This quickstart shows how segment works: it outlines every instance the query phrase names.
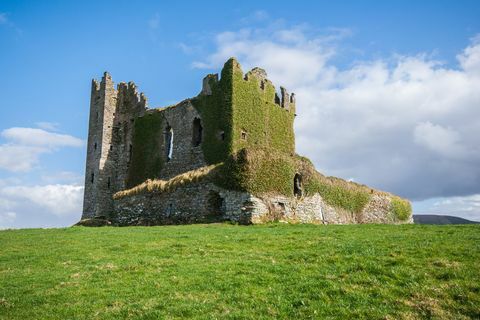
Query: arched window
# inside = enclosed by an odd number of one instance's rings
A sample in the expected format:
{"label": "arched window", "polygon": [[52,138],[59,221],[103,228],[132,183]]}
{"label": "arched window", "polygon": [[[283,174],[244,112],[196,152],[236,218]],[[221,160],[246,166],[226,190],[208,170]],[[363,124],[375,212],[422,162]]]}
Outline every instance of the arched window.
{"label": "arched window", "polygon": [[302,176],[301,175],[297,173],[294,178],[294,195],[299,198],[302,197],[303,193],[302,178]]}
{"label": "arched window", "polygon": [[203,128],[201,124],[201,120],[199,118],[195,118],[193,122],[193,141],[192,139],[193,146],[198,146],[201,144],[202,140]]}
{"label": "arched window", "polygon": [[173,129],[169,126],[167,126],[165,133],[165,144],[166,148],[165,149],[167,161],[171,160],[172,159],[173,151]]}

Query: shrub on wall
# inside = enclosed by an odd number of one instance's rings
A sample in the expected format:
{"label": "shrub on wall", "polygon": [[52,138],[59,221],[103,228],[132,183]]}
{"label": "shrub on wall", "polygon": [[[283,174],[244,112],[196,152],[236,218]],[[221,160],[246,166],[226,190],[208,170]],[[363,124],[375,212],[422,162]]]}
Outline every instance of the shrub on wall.
{"label": "shrub on wall", "polygon": [[412,212],[412,210],[410,202],[396,196],[392,196],[391,205],[391,210],[397,219],[401,221],[405,221],[411,216]]}

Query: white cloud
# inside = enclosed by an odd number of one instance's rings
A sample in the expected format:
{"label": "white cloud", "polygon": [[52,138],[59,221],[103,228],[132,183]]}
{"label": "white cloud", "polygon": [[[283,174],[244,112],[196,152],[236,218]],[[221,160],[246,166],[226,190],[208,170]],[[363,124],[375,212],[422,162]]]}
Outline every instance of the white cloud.
{"label": "white cloud", "polygon": [[15,207],[26,206],[25,202],[29,202],[34,207],[40,207],[57,216],[79,216],[82,208],[83,192],[83,186],[73,185],[51,184],[53,185],[21,186],[22,185],[8,186],[0,188],[0,196],[3,201],[7,201],[10,203],[10,207]]}
{"label": "white cloud", "polygon": [[50,184],[55,183],[65,183],[78,184],[80,185],[84,183],[84,177],[75,172],[65,171],[61,171],[61,172],[45,174],[41,176],[41,180],[46,183]]}
{"label": "white cloud", "polygon": [[10,211],[6,212],[0,212],[0,230],[3,229],[9,228],[14,222],[17,216],[18,215],[14,212]]}
{"label": "white cloud", "polygon": [[5,144],[0,146],[0,168],[8,170],[14,172],[26,172],[32,169],[38,162],[40,154],[45,153],[50,151],[46,148],[40,147],[25,146],[19,145],[13,145]]}
{"label": "white cloud", "polygon": [[414,213],[419,214],[429,214],[450,215],[459,216],[476,221],[480,221],[480,194],[476,194],[468,196],[441,198],[433,199],[416,203],[415,205],[420,208]]}
{"label": "white cloud", "polygon": [[411,56],[395,55],[386,59],[353,62],[349,67],[340,70],[334,63],[341,39],[350,33],[336,31],[330,36],[313,34],[307,27],[244,29],[234,32],[221,32],[213,39],[216,48],[206,59],[194,62],[194,67],[219,69],[230,56],[237,56],[245,71],[257,65],[266,69],[270,78],[277,86],[281,85],[296,93],[297,99],[296,138],[298,152],[311,158],[319,170],[327,174],[348,178],[415,199],[434,197],[467,195],[480,191],[480,147],[478,140],[480,131],[480,42],[475,40],[459,54],[457,67],[448,66],[424,53]]}
{"label": "white cloud", "polygon": [[43,129],[49,131],[58,131],[59,124],[55,122],[37,122],[36,125],[41,129]]}
{"label": "white cloud", "polygon": [[463,149],[460,143],[461,138],[458,132],[450,128],[445,128],[439,125],[435,125],[427,121],[418,124],[414,130],[414,141],[418,144],[423,146],[446,157],[463,157],[466,150]]}
{"label": "white cloud", "polygon": [[26,128],[14,127],[2,131],[0,135],[9,142],[0,145],[0,168],[14,172],[27,172],[37,165],[40,155],[47,153],[53,152],[62,147],[81,147],[85,145],[84,141],[73,136],[62,134],[49,132],[45,130],[36,128]]}
{"label": "white cloud", "polygon": [[465,49],[463,53],[459,54],[457,57],[463,69],[464,70],[473,76],[480,76],[480,33],[471,39],[472,44]]}
{"label": "white cloud", "polygon": [[36,128],[31,128],[13,127],[2,131],[1,135],[12,142],[17,144],[31,146],[59,147],[63,147],[67,146],[72,147],[81,147],[84,145],[84,141],[75,137],[68,135],[56,133],[49,132],[45,130]]}

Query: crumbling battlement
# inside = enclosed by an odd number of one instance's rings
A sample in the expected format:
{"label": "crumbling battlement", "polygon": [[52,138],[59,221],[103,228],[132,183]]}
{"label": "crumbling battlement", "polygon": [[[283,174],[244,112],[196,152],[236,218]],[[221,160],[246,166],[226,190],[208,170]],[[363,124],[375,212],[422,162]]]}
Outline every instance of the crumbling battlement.
{"label": "crumbling battlement", "polygon": [[126,187],[126,175],[128,170],[132,145],[133,127],[135,118],[144,114],[147,106],[147,101],[143,93],[138,93],[135,84],[131,82],[127,84],[121,82],[116,88],[109,73],[105,72],[100,82],[92,79],[92,85],[90,109],[85,184],[83,213],[84,217],[103,216],[113,211],[112,194]]}

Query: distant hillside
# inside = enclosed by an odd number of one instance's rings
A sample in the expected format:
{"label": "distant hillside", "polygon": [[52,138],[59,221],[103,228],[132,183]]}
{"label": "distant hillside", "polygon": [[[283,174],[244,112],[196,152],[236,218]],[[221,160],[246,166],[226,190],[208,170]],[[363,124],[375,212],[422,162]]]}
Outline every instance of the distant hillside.
{"label": "distant hillside", "polygon": [[433,224],[437,225],[454,224],[479,224],[480,222],[472,221],[462,218],[453,216],[433,215],[413,215],[414,223],[419,224]]}

